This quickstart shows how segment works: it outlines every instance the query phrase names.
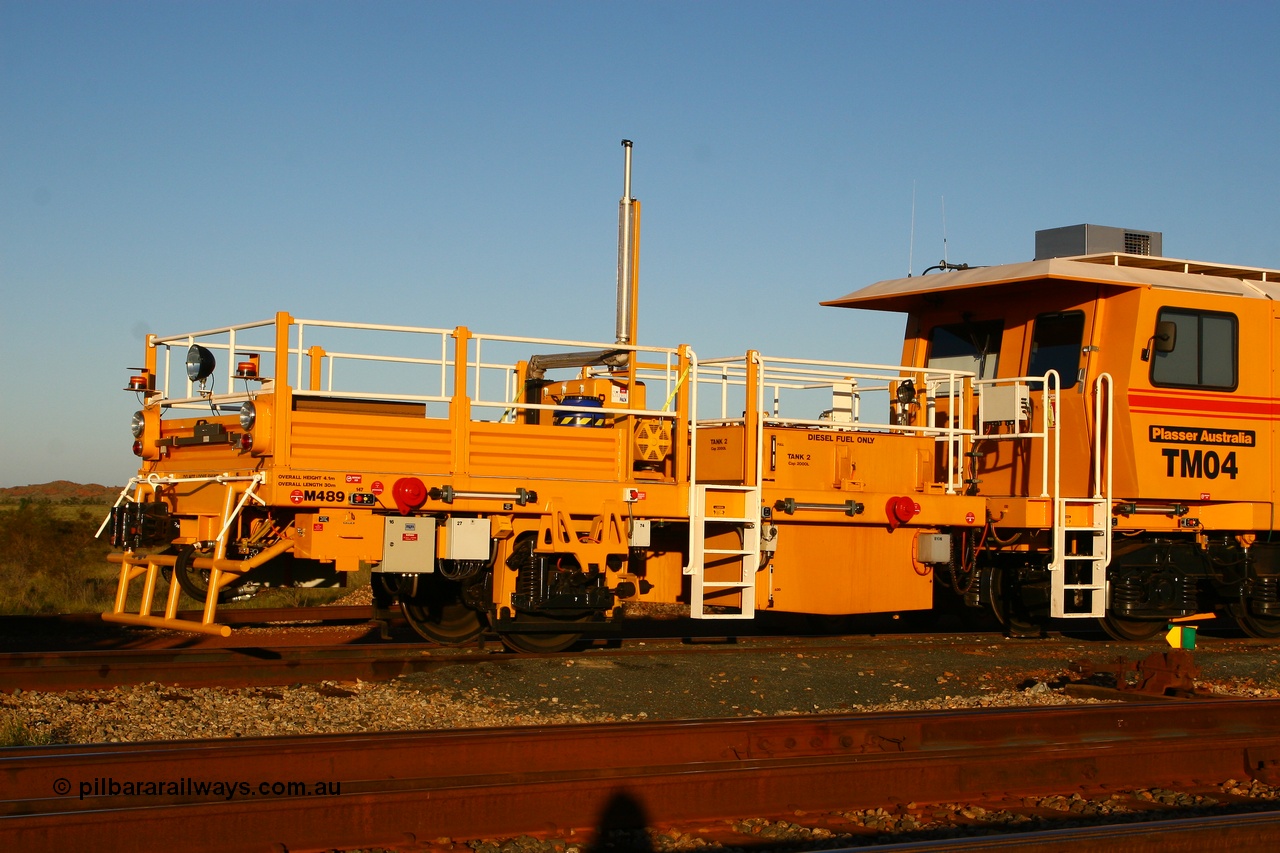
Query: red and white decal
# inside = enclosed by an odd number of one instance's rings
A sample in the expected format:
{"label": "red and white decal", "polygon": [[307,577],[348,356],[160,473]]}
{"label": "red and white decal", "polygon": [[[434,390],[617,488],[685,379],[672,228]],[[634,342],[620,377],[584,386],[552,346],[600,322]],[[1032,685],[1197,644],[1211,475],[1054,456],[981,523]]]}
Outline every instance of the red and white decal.
{"label": "red and white decal", "polygon": [[403,533],[402,536],[402,541],[410,542],[414,542],[418,541],[418,534],[414,533]]}
{"label": "red and white decal", "polygon": [[383,492],[384,488],[382,481],[374,481],[370,487],[370,491],[375,495],[379,495]]}
{"label": "red and white decal", "polygon": [[345,474],[345,482],[349,484],[358,484],[362,483],[362,474]]}
{"label": "red and white decal", "polygon": [[302,503],[304,497],[302,489],[294,489],[290,494],[290,501],[295,504],[299,504]]}
{"label": "red and white decal", "polygon": [[971,525],[975,523],[976,517],[973,512],[968,512],[965,517],[966,523]]}
{"label": "red and white decal", "polygon": [[320,532],[324,530],[324,523],[314,523],[313,526],[313,531]]}

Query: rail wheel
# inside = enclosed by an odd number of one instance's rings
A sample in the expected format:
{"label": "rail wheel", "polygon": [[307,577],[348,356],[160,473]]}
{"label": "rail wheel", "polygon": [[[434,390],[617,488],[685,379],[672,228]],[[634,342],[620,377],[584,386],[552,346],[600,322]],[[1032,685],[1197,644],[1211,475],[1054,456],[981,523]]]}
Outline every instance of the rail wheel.
{"label": "rail wheel", "polygon": [[[188,544],[179,547],[172,571],[172,576],[183,591],[195,601],[202,602],[206,601],[211,573],[209,569],[197,569],[193,566],[195,558],[211,556],[211,552],[206,550],[197,550],[196,545]],[[219,603],[224,603],[233,597],[239,580],[220,589],[217,596]]]}
{"label": "rail wheel", "polygon": [[484,627],[479,614],[464,603],[460,584],[432,574],[423,574],[407,579],[402,576],[401,580],[409,589],[398,589],[402,612],[406,620],[417,634],[427,640],[445,646],[456,646],[466,644],[480,635]]}
{"label": "rail wheel", "polygon": [[1167,620],[1148,620],[1119,617],[1109,612],[1098,621],[1104,632],[1114,639],[1122,641],[1143,641],[1152,639],[1164,632],[1167,626]]}
{"label": "rail wheel", "polygon": [[209,556],[209,551],[198,551],[195,545],[189,544],[181,547],[178,551],[173,568],[173,575],[184,592],[197,601],[205,601],[207,597],[210,574],[209,570],[196,569],[193,564],[197,556]]}
{"label": "rail wheel", "polygon": [[1231,612],[1241,630],[1248,636],[1261,639],[1272,639],[1280,637],[1280,618],[1260,615],[1252,612],[1246,599],[1243,596],[1241,601],[1231,608]]}
{"label": "rail wheel", "polygon": [[[566,650],[583,638],[582,632],[547,633],[543,631],[529,632],[507,630],[498,632],[503,644],[513,651],[536,653],[554,653]],[[567,628],[586,621],[589,617],[558,618],[525,614],[518,614],[515,619],[516,623],[536,624],[541,626],[560,625]]]}
{"label": "rail wheel", "polygon": [[997,566],[992,568],[986,580],[989,585],[988,593],[991,610],[1009,637],[1014,638],[1041,638],[1044,634],[1044,627],[1041,620],[1036,618],[1025,605],[1020,590],[1014,581],[1016,572],[1005,567]]}

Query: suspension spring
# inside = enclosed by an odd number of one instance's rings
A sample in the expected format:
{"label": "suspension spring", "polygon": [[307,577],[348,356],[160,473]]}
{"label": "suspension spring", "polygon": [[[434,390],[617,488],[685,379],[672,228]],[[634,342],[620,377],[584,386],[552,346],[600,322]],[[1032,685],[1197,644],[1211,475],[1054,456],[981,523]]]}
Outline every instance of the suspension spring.
{"label": "suspension spring", "polygon": [[533,544],[529,543],[527,554],[521,554],[522,559],[518,569],[516,584],[516,594],[524,601],[532,605],[541,600],[542,596],[541,582],[540,559],[534,550]]}
{"label": "suspension spring", "polygon": [[1111,600],[1111,610],[1121,615],[1130,615],[1141,608],[1143,599],[1143,585],[1140,579],[1131,575],[1114,578],[1110,584]]}
{"label": "suspension spring", "polygon": [[1273,577],[1253,579],[1250,590],[1250,608],[1254,613],[1264,616],[1280,616],[1280,579]]}

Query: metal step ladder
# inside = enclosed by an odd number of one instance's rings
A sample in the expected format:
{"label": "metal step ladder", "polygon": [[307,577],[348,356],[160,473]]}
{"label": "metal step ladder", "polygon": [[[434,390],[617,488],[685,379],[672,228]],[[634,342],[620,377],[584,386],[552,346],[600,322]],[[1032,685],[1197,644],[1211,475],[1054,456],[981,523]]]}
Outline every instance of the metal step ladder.
{"label": "metal step ladder", "polygon": [[1053,534],[1053,557],[1050,563],[1051,593],[1051,618],[1096,618],[1104,616],[1106,596],[1106,569],[1111,559],[1110,500],[1103,498],[1058,498],[1055,509],[1056,518]]}
{"label": "metal step ladder", "polygon": [[[691,578],[691,617],[697,619],[752,619],[755,615],[755,598],[756,574],[760,565],[761,491],[759,486],[694,484],[690,516],[689,564],[683,573]],[[706,547],[708,539],[725,538],[737,539],[738,548]],[[708,603],[730,608],[737,606],[739,612],[707,612]],[[718,577],[710,580],[706,578],[708,561]],[[732,602],[733,597],[718,594],[730,590],[738,591],[737,602]],[[716,514],[716,507],[723,507],[722,512],[740,511],[741,515]]]}
{"label": "metal step ladder", "polygon": [[1112,376],[1102,372],[1095,381],[1092,456],[1094,492],[1091,497],[1062,497],[1059,493],[1055,475],[1054,519],[1052,537],[1052,556],[1049,564],[1051,584],[1050,616],[1054,618],[1099,618],[1105,616],[1107,599],[1106,571],[1112,556],[1111,513],[1112,471]]}

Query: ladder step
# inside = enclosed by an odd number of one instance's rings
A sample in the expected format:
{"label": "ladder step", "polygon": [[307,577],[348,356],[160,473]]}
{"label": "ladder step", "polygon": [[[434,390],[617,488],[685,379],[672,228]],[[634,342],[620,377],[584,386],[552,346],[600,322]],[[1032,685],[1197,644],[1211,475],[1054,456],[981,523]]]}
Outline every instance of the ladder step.
{"label": "ladder step", "polygon": [[709,555],[724,555],[747,556],[756,552],[750,550],[730,549],[717,549],[705,548],[702,553]]}
{"label": "ladder step", "polygon": [[729,588],[740,589],[751,588],[755,586],[755,581],[737,582],[715,582],[707,581],[703,583],[703,588],[731,589]]}
{"label": "ladder step", "polygon": [[757,522],[757,519],[733,517],[707,516],[703,518],[705,523],[727,523],[753,525]]}

